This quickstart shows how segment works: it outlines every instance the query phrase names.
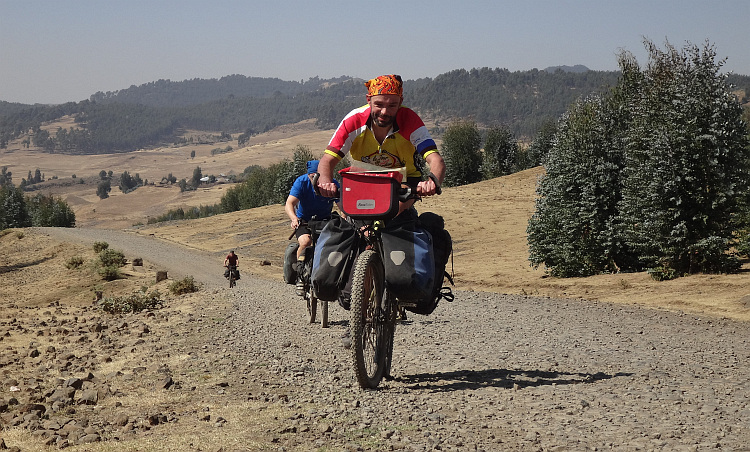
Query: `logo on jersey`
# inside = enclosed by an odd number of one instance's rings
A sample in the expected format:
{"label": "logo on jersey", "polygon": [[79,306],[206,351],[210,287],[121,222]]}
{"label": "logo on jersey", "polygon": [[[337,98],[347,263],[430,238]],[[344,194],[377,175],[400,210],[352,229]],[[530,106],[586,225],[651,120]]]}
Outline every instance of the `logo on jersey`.
{"label": "logo on jersey", "polygon": [[405,166],[403,162],[395,155],[389,153],[385,151],[376,152],[367,156],[361,157],[363,162],[382,167],[387,168],[397,168]]}

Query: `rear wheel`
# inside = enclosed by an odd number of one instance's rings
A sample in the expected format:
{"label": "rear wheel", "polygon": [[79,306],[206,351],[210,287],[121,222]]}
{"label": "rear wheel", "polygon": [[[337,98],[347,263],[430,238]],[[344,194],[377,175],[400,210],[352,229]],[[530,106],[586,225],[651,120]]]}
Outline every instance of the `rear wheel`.
{"label": "rear wheel", "polygon": [[317,308],[319,300],[314,295],[311,281],[312,265],[312,259],[308,253],[304,266],[301,267],[301,272],[299,277],[301,278],[304,284],[304,297],[307,303],[307,308],[309,316],[309,323],[315,323],[317,315]]}
{"label": "rear wheel", "polygon": [[372,250],[366,250],[358,258],[355,265],[352,283],[351,302],[351,345],[355,376],[361,388],[376,388],[382,379],[388,372],[387,368],[390,364],[389,352],[392,352],[392,345],[394,329],[391,321],[393,314],[385,298],[384,269],[379,255]]}
{"label": "rear wheel", "polygon": [[306,295],[307,306],[310,324],[315,323],[317,312],[317,307],[318,301],[316,297],[312,293],[312,291],[308,291]]}

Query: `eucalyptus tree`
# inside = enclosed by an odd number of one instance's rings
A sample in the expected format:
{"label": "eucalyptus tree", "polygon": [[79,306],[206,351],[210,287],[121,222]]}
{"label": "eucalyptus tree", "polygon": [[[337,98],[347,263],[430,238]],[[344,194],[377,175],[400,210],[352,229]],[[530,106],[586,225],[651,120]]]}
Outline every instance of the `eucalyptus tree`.
{"label": "eucalyptus tree", "polygon": [[481,171],[484,179],[490,179],[510,174],[518,169],[515,164],[519,157],[519,148],[518,143],[513,133],[508,128],[499,126],[489,129],[486,134]]}
{"label": "eucalyptus tree", "polygon": [[446,173],[444,182],[446,186],[459,186],[476,182],[482,180],[481,168],[482,162],[482,156],[481,152],[482,138],[476,123],[464,121],[451,124],[445,132],[440,152],[445,161]]}
{"label": "eucalyptus tree", "polygon": [[735,233],[739,225],[735,222],[748,191],[748,145],[746,125],[742,117],[742,109],[720,72],[723,61],[717,61],[715,48],[707,43],[701,48],[691,44],[679,50],[668,44],[663,51],[646,40],[650,63],[643,73],[643,82],[631,106],[632,120],[626,139],[626,163],[621,213],[626,229],[626,240],[656,279],[667,279],[693,272],[728,272],[738,268],[739,262],[731,250],[735,242]]}

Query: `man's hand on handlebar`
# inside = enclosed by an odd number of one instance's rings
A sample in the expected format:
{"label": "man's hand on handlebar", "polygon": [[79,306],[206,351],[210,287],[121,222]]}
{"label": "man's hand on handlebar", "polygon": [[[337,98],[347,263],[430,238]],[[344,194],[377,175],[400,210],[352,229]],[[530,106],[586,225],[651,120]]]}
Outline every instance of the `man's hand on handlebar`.
{"label": "man's hand on handlebar", "polygon": [[295,218],[290,220],[290,224],[291,228],[295,230],[299,227],[300,223],[300,222],[299,218]]}
{"label": "man's hand on handlebar", "polygon": [[417,186],[417,194],[421,196],[431,196],[437,194],[441,194],[441,188],[434,176],[430,174],[430,176],[427,180],[419,182]]}
{"label": "man's hand on handlebar", "polygon": [[334,184],[332,180],[323,175],[318,173],[313,179],[313,184],[316,190],[321,196],[334,198],[338,196],[338,187]]}

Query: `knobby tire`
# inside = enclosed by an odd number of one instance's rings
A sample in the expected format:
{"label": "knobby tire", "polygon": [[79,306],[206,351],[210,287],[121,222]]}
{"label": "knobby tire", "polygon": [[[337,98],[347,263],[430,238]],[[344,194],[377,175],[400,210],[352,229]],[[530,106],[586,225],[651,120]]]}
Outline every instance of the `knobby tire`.
{"label": "knobby tire", "polygon": [[357,259],[354,269],[351,297],[351,345],[355,376],[361,388],[369,389],[376,388],[384,376],[388,376],[392,352],[395,314],[386,301],[384,269],[379,255],[374,250],[365,250]]}

